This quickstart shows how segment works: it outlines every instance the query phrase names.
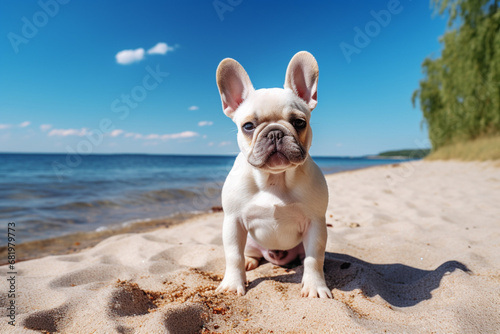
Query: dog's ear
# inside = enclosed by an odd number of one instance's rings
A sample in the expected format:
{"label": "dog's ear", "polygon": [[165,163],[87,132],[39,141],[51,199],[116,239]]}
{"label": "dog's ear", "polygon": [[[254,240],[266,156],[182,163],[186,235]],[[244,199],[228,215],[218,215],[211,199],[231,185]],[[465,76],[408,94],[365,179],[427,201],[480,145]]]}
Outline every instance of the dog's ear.
{"label": "dog's ear", "polygon": [[253,86],[248,75],[242,66],[235,60],[227,57],[226,59],[222,60],[217,69],[216,78],[222,102],[224,114],[233,119],[234,113],[239,106],[254,90]]}
{"label": "dog's ear", "polygon": [[317,106],[317,88],[319,71],[317,62],[310,52],[302,51],[294,55],[289,64],[286,73],[285,83],[284,87],[290,89],[299,97],[307,103],[311,111]]}

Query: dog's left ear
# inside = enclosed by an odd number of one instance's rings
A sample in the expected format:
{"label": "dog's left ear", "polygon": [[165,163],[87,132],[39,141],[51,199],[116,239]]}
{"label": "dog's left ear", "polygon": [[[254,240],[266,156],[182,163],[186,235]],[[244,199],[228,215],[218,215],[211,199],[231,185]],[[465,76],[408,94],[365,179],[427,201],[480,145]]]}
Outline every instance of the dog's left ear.
{"label": "dog's left ear", "polygon": [[299,97],[307,103],[311,111],[317,106],[317,88],[319,71],[317,63],[313,55],[305,51],[301,51],[294,55],[289,64],[286,73],[285,83],[284,87],[290,89]]}

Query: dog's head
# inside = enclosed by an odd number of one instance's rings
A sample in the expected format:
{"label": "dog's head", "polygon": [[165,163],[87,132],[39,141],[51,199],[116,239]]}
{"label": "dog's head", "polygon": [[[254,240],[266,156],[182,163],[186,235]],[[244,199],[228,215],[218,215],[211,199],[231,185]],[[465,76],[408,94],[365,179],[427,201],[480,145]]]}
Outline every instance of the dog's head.
{"label": "dog's head", "polygon": [[217,82],[222,102],[224,113],[234,121],[238,128],[238,145],[248,161],[252,166],[272,172],[280,172],[303,163],[307,157],[312,138],[312,131],[309,124],[311,111],[316,107],[317,99],[318,66],[316,60],[310,53],[303,51],[298,53],[290,60],[286,73],[284,89],[276,88],[255,90],[244,68],[234,59],[226,58],[219,65],[217,71]]}

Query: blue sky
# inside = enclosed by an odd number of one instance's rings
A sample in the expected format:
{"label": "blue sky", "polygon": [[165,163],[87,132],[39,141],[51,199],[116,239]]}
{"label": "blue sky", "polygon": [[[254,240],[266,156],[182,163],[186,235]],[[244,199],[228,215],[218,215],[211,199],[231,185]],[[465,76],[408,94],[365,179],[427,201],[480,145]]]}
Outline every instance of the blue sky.
{"label": "blue sky", "polygon": [[411,95],[422,77],[421,64],[426,56],[439,54],[441,46],[438,40],[445,30],[447,20],[435,16],[427,1],[396,0],[368,1],[252,1],[248,0],[192,1],[70,1],[66,0],[16,1],[0,1],[0,152],[154,153],[165,154],[233,154],[237,152],[235,124],[223,114],[215,79],[216,66],[223,58],[230,57],[239,61],[247,71],[255,88],[282,87],[288,62],[297,51],[307,50],[315,56],[319,65],[318,107],[312,113],[313,140],[311,155],[334,156],[356,156],[403,148],[419,148],[427,142],[427,132],[420,127],[421,112],[411,106]]}

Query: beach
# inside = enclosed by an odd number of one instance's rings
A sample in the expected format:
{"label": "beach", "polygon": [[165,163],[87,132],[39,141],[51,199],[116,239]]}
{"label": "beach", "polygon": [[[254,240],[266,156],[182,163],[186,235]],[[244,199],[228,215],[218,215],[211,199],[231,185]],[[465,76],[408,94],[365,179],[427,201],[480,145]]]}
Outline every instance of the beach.
{"label": "beach", "polygon": [[[0,327],[1,333],[213,333],[498,333],[500,325],[500,164],[496,162],[423,161],[419,160],[326,175],[329,191],[329,205],[327,213],[328,237],[325,264],[326,281],[334,299],[300,298],[303,265],[280,267],[265,262],[247,274],[247,294],[243,296],[214,293],[223,276],[225,266],[221,235],[223,212],[198,215],[183,222],[148,232],[113,235],[90,248],[62,255],[49,256],[15,263],[13,269],[6,265],[0,267],[0,305],[2,309]],[[15,327],[8,323],[15,318]],[[14,290],[12,297],[5,292]]]}

